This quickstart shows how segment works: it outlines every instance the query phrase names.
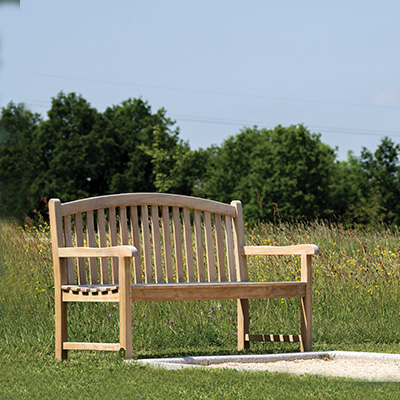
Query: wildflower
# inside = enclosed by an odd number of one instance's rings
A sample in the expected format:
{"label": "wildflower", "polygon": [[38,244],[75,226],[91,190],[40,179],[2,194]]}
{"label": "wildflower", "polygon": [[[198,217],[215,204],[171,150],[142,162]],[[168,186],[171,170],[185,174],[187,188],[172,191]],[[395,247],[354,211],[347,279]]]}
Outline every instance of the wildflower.
{"label": "wildflower", "polygon": [[172,319],[170,322],[171,325],[175,323],[174,322]]}
{"label": "wildflower", "polygon": [[109,318],[111,318],[113,314],[111,313],[109,313]]}
{"label": "wildflower", "polygon": [[177,310],[178,313],[181,313],[181,309],[179,307]]}

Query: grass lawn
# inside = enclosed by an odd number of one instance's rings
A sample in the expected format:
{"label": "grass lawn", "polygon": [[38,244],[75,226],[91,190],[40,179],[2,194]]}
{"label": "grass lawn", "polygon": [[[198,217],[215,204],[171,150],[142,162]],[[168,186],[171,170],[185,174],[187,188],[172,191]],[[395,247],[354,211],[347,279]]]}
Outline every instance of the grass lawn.
{"label": "grass lawn", "polygon": [[[239,372],[231,370],[184,369],[170,371],[124,363],[113,353],[71,352],[68,362],[54,361],[54,333],[52,265],[47,225],[19,227],[11,222],[0,221],[0,399],[85,399],[89,398],[152,399],[351,399],[359,397],[378,399],[400,399],[400,383],[357,382],[348,379],[263,372]],[[359,228],[351,230],[319,222],[305,225],[263,224],[247,230],[247,243],[279,245],[294,244],[306,241],[320,246],[321,254],[314,262],[314,350],[338,350],[400,353],[400,241],[398,230],[382,226],[376,229]],[[135,304],[132,321],[134,352],[138,358],[191,355],[236,354],[236,301],[188,302]],[[118,341],[118,304],[73,304],[70,308],[70,339],[76,341]],[[271,299],[251,302],[251,330],[256,333],[297,333],[299,329],[299,299]],[[253,257],[248,261],[252,280],[299,280],[300,262],[298,258]],[[300,351],[297,344],[255,343],[249,352],[256,353],[287,352]]]}

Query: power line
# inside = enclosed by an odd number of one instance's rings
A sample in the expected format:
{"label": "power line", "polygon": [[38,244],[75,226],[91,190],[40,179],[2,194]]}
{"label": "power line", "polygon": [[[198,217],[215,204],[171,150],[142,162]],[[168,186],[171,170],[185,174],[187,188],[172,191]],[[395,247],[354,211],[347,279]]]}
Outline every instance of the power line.
{"label": "power line", "polygon": [[[272,128],[282,124],[279,123],[275,123],[263,121],[230,119],[215,117],[201,116],[195,115],[175,114],[168,116],[174,120],[185,122],[189,122],[205,124],[246,127],[256,126]],[[329,133],[353,135],[374,136],[379,137],[383,136],[400,137],[400,132],[396,131],[366,129],[362,128],[353,128],[331,127],[312,125],[306,125],[310,130],[322,133]],[[27,105],[36,107],[47,108],[51,107],[51,103],[38,100],[28,100]]]}
{"label": "power line", "polygon": [[[178,115],[170,117],[181,121],[200,123],[229,125],[238,126],[251,126],[274,127],[282,124],[268,122],[256,121],[233,120],[231,119],[227,120],[216,118],[212,118],[197,116]],[[359,128],[349,128],[329,127],[325,127],[313,125],[305,125],[310,129],[314,131],[322,131],[322,133],[335,133],[355,135],[380,136],[400,136],[400,132],[396,131],[379,130],[375,130]]]}
{"label": "power line", "polygon": [[49,74],[33,73],[31,75],[54,79],[62,79],[103,84],[140,87],[143,88],[185,92],[192,93],[197,93],[222,96],[250,98],[271,100],[278,101],[285,101],[307,103],[331,105],[346,107],[356,107],[375,108],[400,110],[400,106],[381,105],[360,103],[327,101],[327,100],[304,99],[296,98],[278,97],[254,94],[248,94],[231,92],[215,91],[199,89],[171,87],[165,86],[135,83],[131,82],[127,82],[95,79],[91,78],[84,78]]}

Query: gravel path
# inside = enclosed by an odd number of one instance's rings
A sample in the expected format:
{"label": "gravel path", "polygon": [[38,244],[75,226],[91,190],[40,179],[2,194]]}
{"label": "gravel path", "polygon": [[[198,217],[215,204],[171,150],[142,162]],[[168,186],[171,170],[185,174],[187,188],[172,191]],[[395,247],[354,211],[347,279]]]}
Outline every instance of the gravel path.
{"label": "gravel path", "polygon": [[233,362],[209,365],[209,368],[233,368],[238,370],[269,371],[284,372],[298,374],[316,374],[328,376],[346,377],[356,379],[375,381],[395,381],[400,382],[400,361],[375,360],[353,359],[333,359],[325,358],[323,359],[300,360],[290,361],[279,361],[263,363],[241,363]]}

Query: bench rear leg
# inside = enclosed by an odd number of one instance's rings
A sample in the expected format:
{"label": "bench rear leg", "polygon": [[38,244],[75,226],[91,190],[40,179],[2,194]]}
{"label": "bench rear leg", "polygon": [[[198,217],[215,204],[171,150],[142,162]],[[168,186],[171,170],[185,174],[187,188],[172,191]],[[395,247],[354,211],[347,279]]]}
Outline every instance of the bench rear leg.
{"label": "bench rear leg", "polygon": [[312,257],[309,255],[303,255],[302,260],[301,279],[307,283],[305,296],[301,298],[301,351],[307,352],[308,351],[312,351]]}
{"label": "bench rear leg", "polygon": [[238,350],[249,349],[250,342],[245,340],[245,335],[249,333],[249,299],[238,299],[238,309],[237,313],[238,327],[237,333],[238,337]]}

